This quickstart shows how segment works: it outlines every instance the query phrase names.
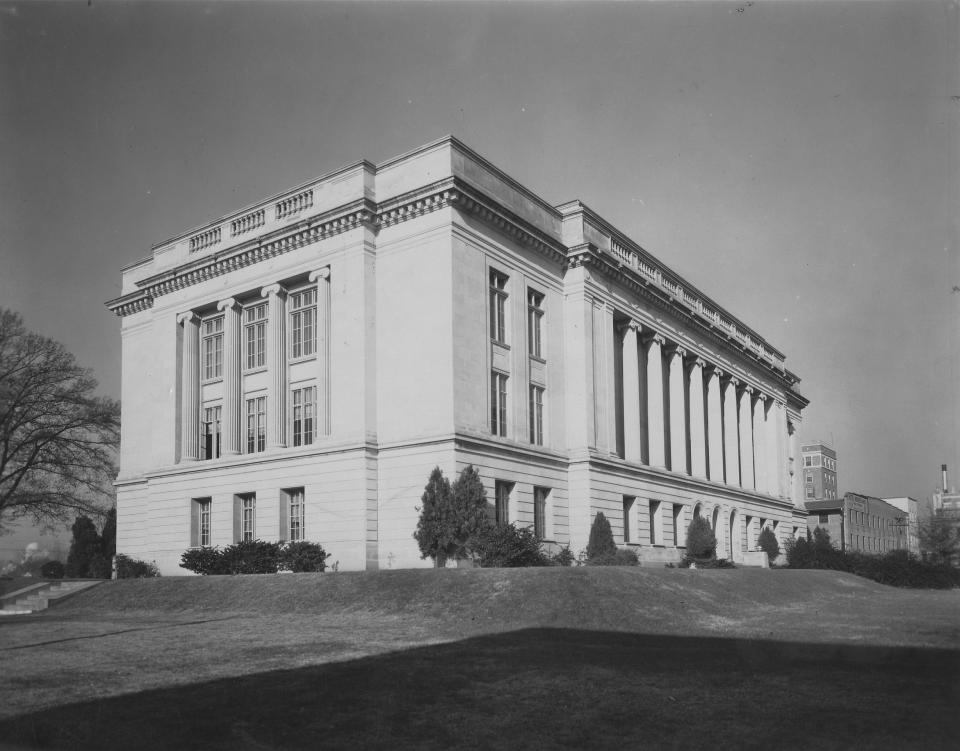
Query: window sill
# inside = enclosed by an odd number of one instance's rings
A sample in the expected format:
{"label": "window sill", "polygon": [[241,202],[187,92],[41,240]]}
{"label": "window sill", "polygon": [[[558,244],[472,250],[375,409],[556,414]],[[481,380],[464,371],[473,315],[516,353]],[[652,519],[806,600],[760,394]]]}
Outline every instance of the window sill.
{"label": "window sill", "polygon": [[497,339],[491,339],[491,344],[495,345],[506,350],[510,350],[512,346],[505,342],[496,340]]}
{"label": "window sill", "polygon": [[215,384],[223,382],[223,377],[221,376],[210,378],[201,380],[201,384],[202,386]]}
{"label": "window sill", "polygon": [[546,360],[544,357],[533,355],[531,354],[529,357],[531,361],[533,361],[544,365],[546,364]]}
{"label": "window sill", "polygon": [[253,368],[245,368],[241,371],[243,375],[251,375],[267,371],[267,366],[264,365]]}
{"label": "window sill", "polygon": [[298,364],[304,362],[315,361],[317,358],[316,353],[311,354],[298,357],[290,357],[288,360],[289,364],[292,365]]}

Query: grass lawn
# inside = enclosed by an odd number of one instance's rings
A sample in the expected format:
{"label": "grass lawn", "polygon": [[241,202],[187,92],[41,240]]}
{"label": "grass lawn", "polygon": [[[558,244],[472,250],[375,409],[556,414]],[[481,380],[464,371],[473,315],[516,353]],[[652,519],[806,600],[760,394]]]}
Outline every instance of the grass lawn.
{"label": "grass lawn", "polygon": [[641,569],[530,569],[526,570],[420,571],[266,577],[176,578],[108,583],[77,596],[43,615],[0,620],[0,747],[76,749],[257,748],[623,748],[733,747],[945,749],[960,748],[960,727],[953,712],[960,703],[960,591],[911,591],[888,588],[846,574],[818,571],[696,571]]}

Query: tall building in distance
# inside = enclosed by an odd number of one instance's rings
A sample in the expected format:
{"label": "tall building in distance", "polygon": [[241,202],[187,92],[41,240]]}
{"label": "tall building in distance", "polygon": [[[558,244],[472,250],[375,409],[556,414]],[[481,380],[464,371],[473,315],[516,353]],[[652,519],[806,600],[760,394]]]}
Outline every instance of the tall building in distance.
{"label": "tall building in distance", "polygon": [[824,442],[809,443],[801,446],[801,469],[803,477],[803,493],[805,501],[814,500],[834,500],[838,498],[837,481],[837,455],[835,450]]}
{"label": "tall building in distance", "polygon": [[827,531],[835,547],[847,551],[879,554],[899,549],[910,550],[910,531],[908,514],[886,500],[856,493],[849,492],[839,499],[807,501],[806,506],[808,517],[808,528],[811,533],[818,527]]}
{"label": "tall building in distance", "polygon": [[760,531],[769,527],[783,544],[807,526],[797,473],[799,421],[806,401],[778,348],[578,200],[552,205],[450,136],[381,163],[358,162],[168,239],[123,270],[121,295],[107,304],[121,318],[123,422],[117,494],[117,551],[159,564],[162,574],[177,574],[184,549],[259,539],[320,542],[343,570],[426,566],[413,537],[424,485],[435,466],[451,477],[473,464],[485,486],[491,520],[531,528],[547,546],[584,550],[593,518],[601,510],[610,521],[618,544],[635,549],[645,565],[680,560],[690,520],[705,517],[716,531],[719,557],[754,560]]}

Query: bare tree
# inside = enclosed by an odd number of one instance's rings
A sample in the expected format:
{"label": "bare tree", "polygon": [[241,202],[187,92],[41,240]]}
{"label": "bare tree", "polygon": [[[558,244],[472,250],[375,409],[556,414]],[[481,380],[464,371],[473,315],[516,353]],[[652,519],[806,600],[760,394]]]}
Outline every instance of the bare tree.
{"label": "bare tree", "polygon": [[93,395],[97,384],[90,371],[79,366],[72,355],[58,342],[28,331],[17,313],[0,308],[0,520],[28,516],[36,520],[69,520],[79,511],[101,514],[111,495],[110,482],[115,474],[114,457],[119,441],[120,406],[118,401]]}

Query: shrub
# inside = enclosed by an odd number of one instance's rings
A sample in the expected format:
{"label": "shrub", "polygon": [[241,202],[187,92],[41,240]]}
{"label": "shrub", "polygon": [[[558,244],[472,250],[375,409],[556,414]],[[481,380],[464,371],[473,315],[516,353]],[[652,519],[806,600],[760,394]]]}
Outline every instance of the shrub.
{"label": "shrub", "polygon": [[219,548],[213,547],[191,548],[182,554],[179,566],[200,575],[213,575],[226,573],[222,568],[221,562],[222,558]]}
{"label": "shrub", "polygon": [[[92,520],[87,516],[79,515],[72,526],[72,539],[65,569],[66,576],[73,578],[79,578],[98,575],[90,571],[91,561],[96,557],[101,555],[101,542],[100,537]],[[109,577],[109,566],[107,570]]]}
{"label": "shrub", "polygon": [[471,540],[471,549],[478,558],[481,567],[525,567],[550,565],[550,559],[542,550],[540,542],[529,528],[518,528],[511,524],[491,527]]}
{"label": "shrub", "polygon": [[141,578],[153,578],[160,577],[159,570],[155,563],[150,563],[129,557],[123,554],[117,554],[115,558],[118,579]]}
{"label": "shrub", "polygon": [[110,561],[116,553],[116,507],[110,509],[106,517],[100,536],[101,540],[100,551],[103,557]]}
{"label": "shrub", "polygon": [[41,566],[41,576],[46,579],[62,579],[65,574],[65,566],[60,561],[48,561]]}
{"label": "shrub", "polygon": [[448,558],[462,557],[468,555],[468,545],[472,539],[479,539],[492,526],[486,511],[486,494],[477,472],[471,465],[465,468],[452,487],[438,466],[431,473],[421,499],[420,515],[414,537],[417,541],[423,558],[431,557],[439,568],[444,566]]}
{"label": "shrub", "polygon": [[761,531],[758,537],[758,546],[767,554],[769,562],[772,563],[780,554],[780,547],[777,539],[771,528],[764,527]]}
{"label": "shrub", "polygon": [[811,568],[849,571],[848,563],[842,552],[833,547],[828,531],[818,527],[813,533],[812,539],[806,538],[788,541],[785,550],[788,568]]}
{"label": "shrub", "polygon": [[587,559],[586,565],[595,566],[636,566],[640,564],[636,552],[630,549],[615,548],[613,553],[608,553],[596,556]]}
{"label": "shrub", "polygon": [[230,574],[254,574],[277,573],[278,569],[278,557],[281,543],[253,540],[242,541],[226,547],[221,552],[221,573]]}
{"label": "shrub", "polygon": [[302,541],[288,543],[279,550],[278,561],[278,568],[285,571],[300,572],[323,572],[326,567],[325,561],[329,556],[319,544]]}
{"label": "shrub", "polygon": [[686,537],[686,553],[685,558],[695,561],[699,567],[703,562],[715,559],[717,540],[709,523],[704,517],[696,516],[689,525]]}
{"label": "shrub", "polygon": [[552,565],[564,566],[567,567],[572,566],[576,559],[573,553],[568,546],[564,546],[551,556],[550,558]]}
{"label": "shrub", "polygon": [[602,512],[598,512],[591,526],[586,553],[588,561],[597,558],[616,555],[617,549],[613,537],[611,526]]}

